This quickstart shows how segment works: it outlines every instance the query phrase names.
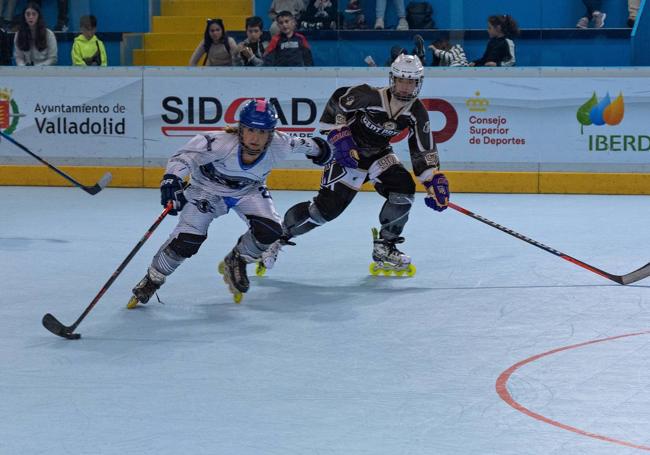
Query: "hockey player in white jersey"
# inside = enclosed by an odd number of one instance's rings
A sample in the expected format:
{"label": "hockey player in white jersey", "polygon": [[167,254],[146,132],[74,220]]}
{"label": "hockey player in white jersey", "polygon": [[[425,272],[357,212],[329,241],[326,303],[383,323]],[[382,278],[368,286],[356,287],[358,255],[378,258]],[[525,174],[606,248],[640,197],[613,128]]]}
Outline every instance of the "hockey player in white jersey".
{"label": "hockey player in white jersey", "polygon": [[[132,290],[133,294],[127,306],[134,309],[138,303],[146,303],[172,272],[186,259],[194,255],[206,239],[209,225],[215,219],[233,210],[246,221],[249,229],[240,237],[236,245],[224,259],[224,278],[237,303],[250,288],[245,264],[258,261],[264,251],[282,235],[281,219],[276,211],[265,181],[273,166],[291,153],[303,153],[317,165],[325,165],[332,159],[332,152],[327,142],[320,138],[298,139],[276,131],[277,115],[273,107],[262,98],[246,102],[240,113],[238,127],[229,127],[224,131],[197,135],[169,159],[161,185],[161,202],[164,207],[171,201],[174,208],[169,214],[180,214],[178,224],[168,239],[154,256],[145,276]],[[184,189],[183,180],[189,176],[189,184]]]}

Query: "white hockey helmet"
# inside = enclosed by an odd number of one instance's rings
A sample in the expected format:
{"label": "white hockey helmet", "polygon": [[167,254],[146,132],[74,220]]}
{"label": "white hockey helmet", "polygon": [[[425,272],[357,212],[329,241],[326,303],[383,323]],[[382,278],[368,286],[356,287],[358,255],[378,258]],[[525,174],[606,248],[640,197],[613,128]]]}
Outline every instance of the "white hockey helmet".
{"label": "white hockey helmet", "polygon": [[[424,68],[419,58],[414,55],[401,54],[392,62],[389,75],[390,87],[391,92],[394,97],[402,101],[411,101],[417,97],[421,89],[424,76]],[[395,88],[395,78],[416,80],[416,85],[412,93],[406,96],[398,94]]]}

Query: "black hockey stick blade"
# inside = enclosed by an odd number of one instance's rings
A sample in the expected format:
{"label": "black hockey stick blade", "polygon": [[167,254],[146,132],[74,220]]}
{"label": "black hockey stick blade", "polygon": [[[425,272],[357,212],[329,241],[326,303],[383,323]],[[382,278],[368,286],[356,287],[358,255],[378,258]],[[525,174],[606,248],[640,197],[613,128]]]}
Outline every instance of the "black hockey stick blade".
{"label": "black hockey stick blade", "polygon": [[644,266],[634,271],[620,277],[621,279],[621,284],[625,285],[633,283],[643,279],[650,276],[650,262]]}
{"label": "black hockey stick blade", "polygon": [[112,173],[108,172],[103,175],[103,177],[93,186],[81,186],[81,188],[89,194],[94,195],[98,193],[102,190],[111,182],[112,178]]}
{"label": "black hockey stick blade", "polygon": [[52,314],[48,313],[43,316],[42,322],[43,326],[49,331],[58,336],[68,339],[78,339],[82,336],[78,333],[73,333],[74,331],[73,327],[68,327],[59,322]]}

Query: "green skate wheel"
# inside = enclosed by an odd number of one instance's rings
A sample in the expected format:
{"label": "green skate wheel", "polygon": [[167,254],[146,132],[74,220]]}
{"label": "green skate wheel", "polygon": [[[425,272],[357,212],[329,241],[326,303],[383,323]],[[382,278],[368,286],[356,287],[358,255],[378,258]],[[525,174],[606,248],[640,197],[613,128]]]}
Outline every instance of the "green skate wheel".
{"label": "green skate wheel", "polygon": [[392,273],[392,271],[387,269],[382,269],[381,271],[384,276],[390,276]]}
{"label": "green skate wheel", "polygon": [[218,265],[218,273],[222,275],[224,274],[225,266],[225,265],[224,261],[220,261]]}
{"label": "green skate wheel", "polygon": [[267,269],[263,264],[262,262],[258,262],[256,268],[256,276],[261,277],[265,276]]}
{"label": "green skate wheel", "polygon": [[129,300],[126,306],[128,310],[129,309],[134,309],[137,307],[138,301],[136,297],[134,296],[132,296]]}
{"label": "green skate wheel", "polygon": [[372,276],[378,276],[380,272],[381,269],[380,268],[376,263],[377,262],[372,262],[369,267],[369,271]]}
{"label": "green skate wheel", "polygon": [[243,294],[239,292],[237,292],[233,294],[233,299],[234,303],[239,304],[240,304],[243,298]]}
{"label": "green skate wheel", "polygon": [[406,272],[406,270],[400,270],[395,272],[396,276],[400,277],[403,276]]}
{"label": "green skate wheel", "polygon": [[409,277],[411,277],[415,275],[416,273],[416,268],[413,264],[409,264],[409,265],[406,271],[406,275]]}

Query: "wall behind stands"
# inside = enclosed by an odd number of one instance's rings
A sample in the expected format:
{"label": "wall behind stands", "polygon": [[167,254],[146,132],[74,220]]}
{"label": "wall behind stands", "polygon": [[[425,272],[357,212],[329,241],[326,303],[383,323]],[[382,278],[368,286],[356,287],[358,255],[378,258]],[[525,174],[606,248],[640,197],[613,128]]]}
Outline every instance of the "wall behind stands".
{"label": "wall behind stands", "polygon": [[[143,0],[69,0],[69,24],[70,30],[79,31],[79,18],[83,15],[92,14],[98,18],[98,32],[144,32],[149,30],[150,21],[149,14],[150,2]],[[53,29],[57,20],[57,1],[42,1],[43,13],[49,28]],[[26,3],[25,1],[19,1],[15,11],[21,11]]]}
{"label": "wall behind stands", "polygon": [[[434,19],[438,29],[481,29],[486,28],[486,20],[488,16],[495,14],[510,14],[517,20],[522,28],[574,28],[577,21],[584,13],[584,4],[579,0],[486,0],[482,1],[468,0],[430,0],[434,10]],[[625,27],[627,18],[627,2],[620,0],[603,0],[603,9],[607,14],[606,27]],[[265,19],[265,26],[269,26],[268,11],[272,0],[255,0],[255,13]],[[375,0],[363,0],[363,4],[369,26],[374,25],[375,15]],[[394,27],[398,21],[391,0],[387,0],[387,26]],[[347,1],[339,1],[340,10],[346,5]],[[404,0],[407,5],[410,0]]]}
{"label": "wall behind stands", "polygon": [[[114,172],[114,186],[156,186],[167,158],[195,134],[220,129],[235,122],[237,110],[249,96],[268,97],[279,113],[280,129],[294,136],[310,137],[318,133],[318,119],[329,96],[336,88],[365,82],[377,86],[387,84],[386,69],[291,68],[73,68],[39,67],[31,68],[0,68],[0,129],[56,165],[61,165],[84,182],[93,180],[107,170]],[[646,121],[650,104],[646,86],[650,69],[472,68],[428,69],[420,98],[429,113],[429,127],[435,137],[445,171],[449,173],[455,191],[650,194],[650,130]],[[0,143],[0,184],[63,184],[59,178],[6,140]],[[273,173],[272,185],[276,188],[317,188],[319,171],[303,156],[291,156],[281,164],[284,169]],[[409,157],[405,130],[393,138],[393,148],[400,159],[408,165]],[[391,129],[387,123],[376,128]]]}

